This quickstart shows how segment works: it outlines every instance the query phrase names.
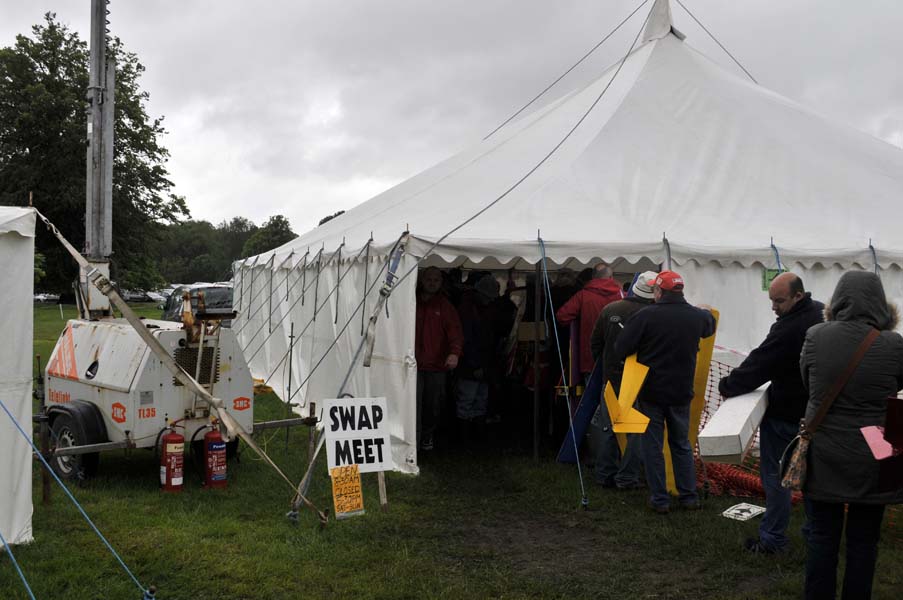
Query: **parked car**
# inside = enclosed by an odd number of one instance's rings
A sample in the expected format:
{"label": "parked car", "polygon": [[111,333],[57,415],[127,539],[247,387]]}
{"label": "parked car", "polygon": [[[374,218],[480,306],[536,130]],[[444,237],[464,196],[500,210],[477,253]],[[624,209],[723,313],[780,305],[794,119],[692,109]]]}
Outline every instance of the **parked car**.
{"label": "parked car", "polygon": [[120,290],[120,297],[127,302],[150,302],[154,301],[148,296],[148,293],[142,290]]}
{"label": "parked car", "polygon": [[56,294],[44,293],[35,293],[34,296],[34,302],[58,302],[60,297],[60,296]]}
{"label": "parked car", "polygon": [[[232,295],[233,289],[231,284],[216,284],[203,283],[178,287],[170,295],[163,307],[162,320],[182,322],[182,298],[185,291],[189,292],[193,314],[197,314],[198,293],[202,291],[204,295],[206,314],[232,315],[233,311],[232,306]],[[223,326],[228,328],[231,324],[231,319],[223,320]]]}

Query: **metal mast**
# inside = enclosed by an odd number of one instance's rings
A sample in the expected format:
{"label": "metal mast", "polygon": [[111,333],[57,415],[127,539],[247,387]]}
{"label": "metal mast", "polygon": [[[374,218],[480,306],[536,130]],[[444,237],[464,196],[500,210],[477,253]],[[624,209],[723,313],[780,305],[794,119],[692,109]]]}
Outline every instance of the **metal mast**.
{"label": "metal mast", "polygon": [[[87,95],[87,142],[86,223],[85,255],[94,268],[100,270],[109,278],[109,260],[112,253],[112,186],[115,65],[112,60],[107,61],[108,32],[108,0],[91,0],[90,62]],[[80,278],[86,313],[83,317],[100,317],[110,314],[109,299],[95,291],[82,274]]]}

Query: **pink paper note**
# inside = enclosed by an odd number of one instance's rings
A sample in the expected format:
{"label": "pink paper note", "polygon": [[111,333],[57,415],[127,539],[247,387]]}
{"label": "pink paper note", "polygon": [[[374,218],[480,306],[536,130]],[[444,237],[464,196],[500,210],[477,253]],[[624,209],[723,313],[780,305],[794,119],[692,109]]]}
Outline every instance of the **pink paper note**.
{"label": "pink paper note", "polygon": [[878,460],[883,460],[901,453],[901,449],[894,448],[884,437],[884,428],[879,426],[868,426],[859,428],[866,441],[874,457]]}

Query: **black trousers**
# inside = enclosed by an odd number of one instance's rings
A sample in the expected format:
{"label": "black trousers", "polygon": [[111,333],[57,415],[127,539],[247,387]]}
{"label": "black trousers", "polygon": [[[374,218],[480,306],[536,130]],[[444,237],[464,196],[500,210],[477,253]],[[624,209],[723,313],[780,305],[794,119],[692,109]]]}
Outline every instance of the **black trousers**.
{"label": "black trousers", "polygon": [[[808,507],[809,531],[807,547],[805,598],[815,600],[834,599],[836,595],[838,556],[844,528],[846,535],[846,556],[842,592],[842,600],[871,599],[872,585],[885,505],[831,503],[811,500]],[[848,507],[845,524],[845,506]]]}

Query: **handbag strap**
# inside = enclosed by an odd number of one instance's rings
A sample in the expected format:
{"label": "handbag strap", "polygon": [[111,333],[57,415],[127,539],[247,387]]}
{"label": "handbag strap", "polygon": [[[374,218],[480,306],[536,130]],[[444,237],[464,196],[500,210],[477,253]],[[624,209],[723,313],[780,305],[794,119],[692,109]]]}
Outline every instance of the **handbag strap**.
{"label": "handbag strap", "polygon": [[847,367],[823,398],[821,403],[814,417],[809,423],[805,423],[805,432],[811,435],[817,428],[826,415],[830,407],[856,369],[866,353],[880,333],[878,329],[872,328],[860,344],[857,349]]}

